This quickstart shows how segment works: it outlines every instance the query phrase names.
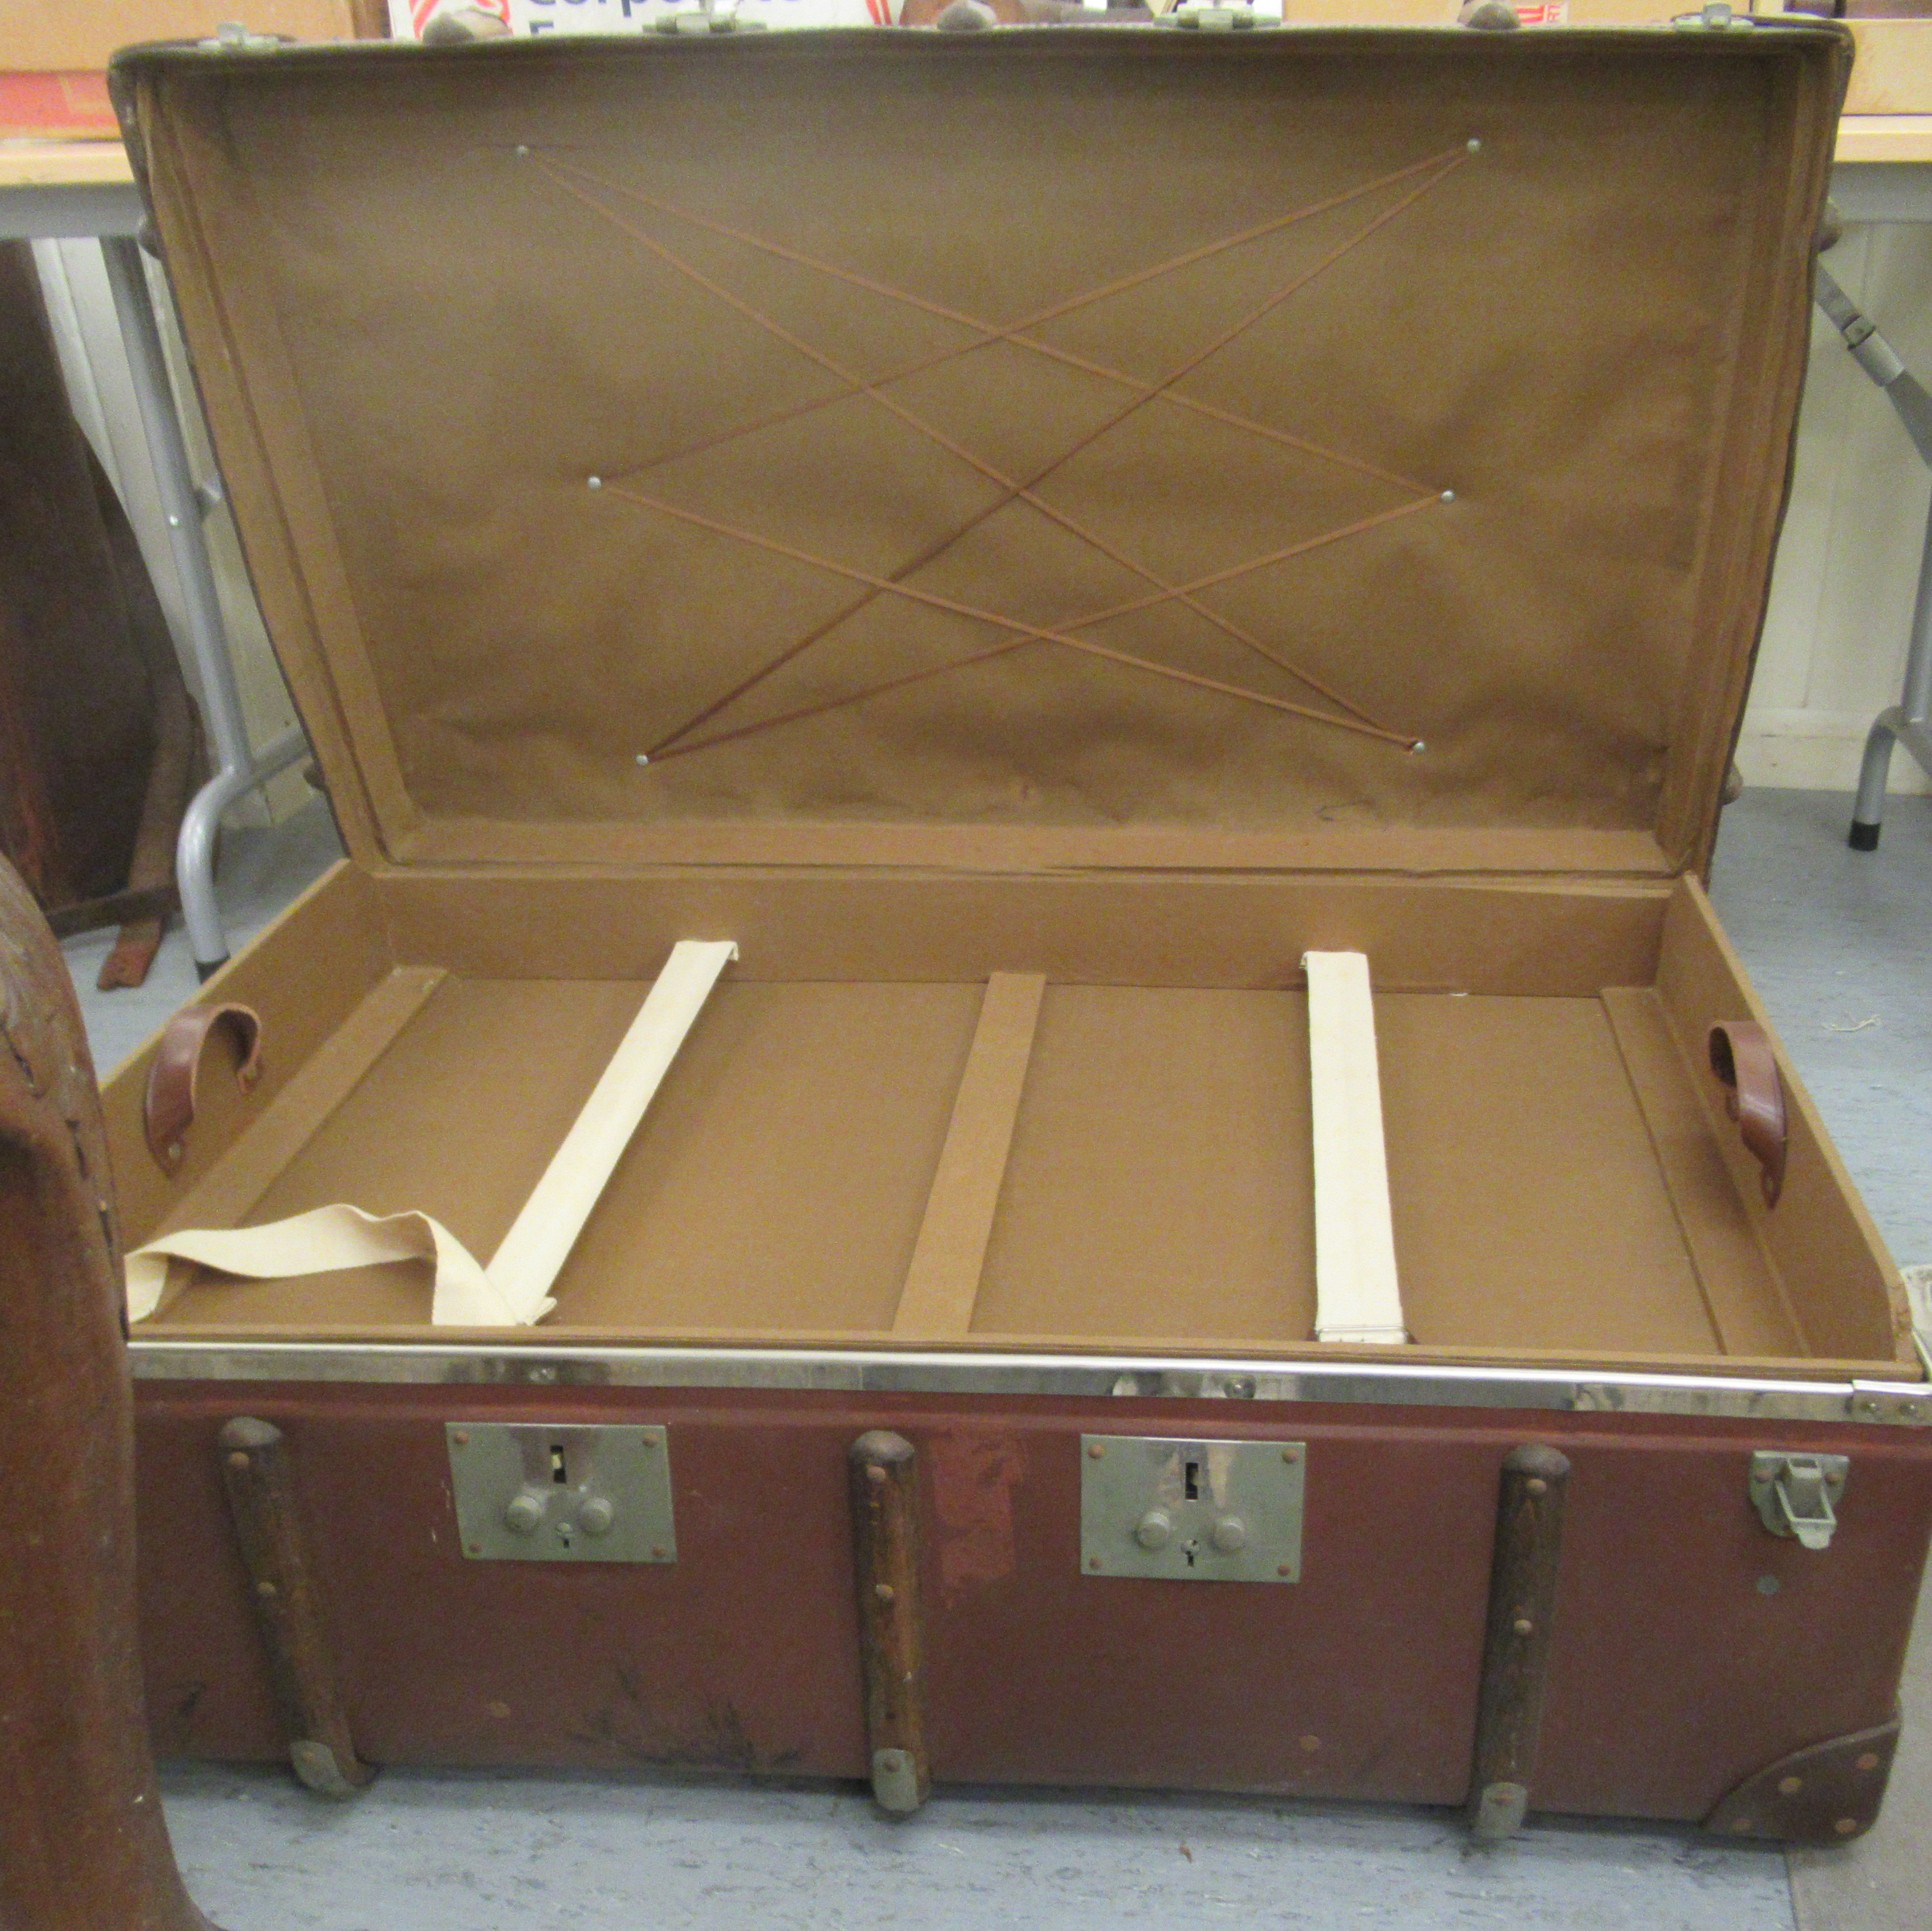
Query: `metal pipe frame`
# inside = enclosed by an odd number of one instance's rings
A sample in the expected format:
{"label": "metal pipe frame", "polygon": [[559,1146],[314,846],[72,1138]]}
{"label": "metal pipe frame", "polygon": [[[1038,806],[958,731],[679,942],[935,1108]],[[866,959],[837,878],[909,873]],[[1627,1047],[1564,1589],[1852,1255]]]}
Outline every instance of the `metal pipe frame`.
{"label": "metal pipe frame", "polygon": [[190,803],[177,838],[176,872],[184,920],[199,975],[204,981],[227,959],[228,947],[214,887],[215,849],[220,821],[229,806],[295,761],[305,743],[299,728],[284,734],[259,754],[250,745],[232,665],[202,519],[220,496],[199,488],[188,460],[138,239],[111,234],[101,238],[101,248],[183,596],[188,649],[217,760],[217,770]]}
{"label": "metal pipe frame", "polygon": [[[1854,850],[1873,851],[1879,843],[1891,759],[1894,745],[1900,745],[1932,774],[1932,512],[1929,512],[1917,586],[1902,702],[1882,712],[1869,731],[1847,842]],[[1816,302],[1840,332],[1849,353],[1892,403],[1922,460],[1932,469],[1932,395],[1913,377],[1884,337],[1821,266],[1817,271]]]}

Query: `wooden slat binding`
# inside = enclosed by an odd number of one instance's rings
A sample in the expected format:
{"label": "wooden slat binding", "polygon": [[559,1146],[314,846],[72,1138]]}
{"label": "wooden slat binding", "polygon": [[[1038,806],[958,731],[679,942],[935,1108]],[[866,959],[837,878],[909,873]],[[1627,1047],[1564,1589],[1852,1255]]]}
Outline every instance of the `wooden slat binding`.
{"label": "wooden slat binding", "polygon": [[344,1704],[340,1676],[326,1628],[281,1431],[268,1422],[245,1416],[228,1422],[219,1434],[224,1480],[296,1773],[313,1791],[335,1798],[352,1797],[376,1774],[356,1752]]}
{"label": "wooden slat binding", "polygon": [[997,973],[991,976],[892,1326],[897,1337],[957,1338],[969,1332],[1030,1061],[1046,982],[1042,975]]}
{"label": "wooden slat binding", "polygon": [[1570,1461],[1553,1447],[1529,1445],[1511,1450],[1502,1464],[1496,1544],[1479,1695],[1475,1750],[1468,1801],[1472,1833],[1478,1841],[1495,1842],[1513,1834],[1522,1822],[1533,1791],[1551,1641]]}
{"label": "wooden slat binding", "polygon": [[890,1431],[873,1431],[859,1437],[849,1451],[859,1621],[872,1782],[876,1801],[888,1813],[902,1816],[918,1810],[930,1792],[930,1769],[926,1734],[923,1639],[919,1582],[920,1542],[916,1450],[905,1438]]}

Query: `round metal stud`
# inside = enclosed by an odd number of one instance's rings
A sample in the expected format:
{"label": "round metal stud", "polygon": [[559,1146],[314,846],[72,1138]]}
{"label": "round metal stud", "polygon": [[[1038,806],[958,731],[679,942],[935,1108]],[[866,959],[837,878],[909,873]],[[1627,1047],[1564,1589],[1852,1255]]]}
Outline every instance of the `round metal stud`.
{"label": "round metal stud", "polygon": [[1172,1538],[1172,1520],[1166,1511],[1154,1508],[1146,1512],[1136,1527],[1135,1539],[1142,1548],[1152,1551],[1164,1547]]}
{"label": "round metal stud", "polygon": [[514,1533],[521,1535],[533,1534],[541,1524],[544,1513],[543,1503],[533,1496],[524,1493],[512,1498],[505,1508],[503,1518],[506,1526]]}
{"label": "round metal stud", "polygon": [[1248,1541],[1248,1533],[1244,1524],[1239,1518],[1230,1516],[1217,1520],[1211,1530],[1210,1539],[1215,1549],[1222,1554],[1237,1554],[1246,1547]]}
{"label": "round metal stud", "polygon": [[578,1512],[579,1525],[588,1536],[601,1536],[608,1533],[614,1522],[615,1512],[614,1504],[604,1497],[592,1497],[584,1503]]}

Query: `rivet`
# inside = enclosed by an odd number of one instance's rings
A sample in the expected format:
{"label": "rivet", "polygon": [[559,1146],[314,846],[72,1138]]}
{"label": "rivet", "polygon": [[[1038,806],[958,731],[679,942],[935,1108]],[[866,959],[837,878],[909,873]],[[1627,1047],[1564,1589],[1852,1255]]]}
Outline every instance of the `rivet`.
{"label": "rivet", "polygon": [[273,1598],[278,1593],[277,1586],[272,1581],[265,1578],[256,1583],[256,1593],[262,1598]]}
{"label": "rivet", "polygon": [[1835,1832],[1842,1836],[1848,1836],[1856,1832],[1860,1827],[1859,1820],[1852,1817],[1844,1817],[1836,1820],[1833,1827]]}
{"label": "rivet", "polygon": [[1527,1492],[1532,1495],[1541,1496],[1547,1492],[1548,1484],[1546,1479],[1540,1477],[1531,1477],[1526,1484]]}
{"label": "rivet", "polygon": [[1877,1767],[1880,1760],[1879,1753],[1868,1751],[1862,1754],[1856,1761],[1856,1767],[1861,1771],[1869,1771]]}
{"label": "rivet", "polygon": [[246,1470],[250,1465],[250,1458],[245,1452],[236,1451],[230,1453],[227,1459],[230,1467],[240,1470]]}
{"label": "rivet", "polygon": [[1794,1775],[1784,1777],[1780,1780],[1778,1788],[1780,1794],[1788,1797],[1797,1794],[1804,1787],[1803,1778]]}
{"label": "rivet", "polygon": [[1828,1473],[1826,1478],[1828,1485],[1836,1485],[1842,1483],[1844,1479],[1842,1471],[1833,1470]]}
{"label": "rivet", "polygon": [[1292,1573],[1292,1565],[1282,1563],[1277,1566],[1277,1575],[1284,1578],[1290,1577]]}
{"label": "rivet", "polygon": [[881,1769],[890,1773],[897,1773],[903,1766],[902,1754],[895,1749],[881,1752],[879,1761]]}
{"label": "rivet", "polygon": [[879,1583],[874,1586],[874,1594],[879,1601],[890,1604],[896,1599],[896,1590],[892,1585],[884,1583]]}
{"label": "rivet", "polygon": [[881,1464],[873,1464],[867,1465],[866,1476],[868,1482],[874,1485],[884,1485],[888,1479],[887,1471]]}
{"label": "rivet", "polygon": [[482,1552],[481,1545],[472,1542],[466,1545],[466,1552],[472,1556],[481,1555]]}
{"label": "rivet", "polygon": [[1087,1452],[1089,1458],[1097,1460],[1103,1458],[1105,1452],[1104,1445],[1096,1441],[1089,1445]]}
{"label": "rivet", "polygon": [[651,761],[648,753],[640,753],[636,755],[634,762],[640,767],[648,766]]}
{"label": "rivet", "polygon": [[603,486],[602,478],[596,475],[592,475],[587,478],[587,488],[592,491],[600,491]]}
{"label": "rivet", "polygon": [[1526,1617],[1518,1617],[1513,1623],[1514,1632],[1519,1636],[1526,1636],[1532,1632],[1534,1626],[1532,1621]]}
{"label": "rivet", "polygon": [[460,1446],[467,1446],[470,1438],[467,1431],[459,1430],[454,1432],[452,1439],[454,1445]]}
{"label": "rivet", "polygon": [[653,1560],[662,1560],[667,1559],[668,1551],[664,1547],[654,1547],[651,1551]]}
{"label": "rivet", "polygon": [[514,150],[517,158],[526,158],[530,157],[532,149],[526,144],[518,144]]}
{"label": "rivet", "polygon": [[1098,1570],[1102,1566],[1101,1558],[1096,1556],[1089,1557],[1088,1566],[1091,1570]]}
{"label": "rivet", "polygon": [[656,1448],[659,1439],[658,1431],[653,1429],[646,1429],[642,1433],[640,1439],[643,1446],[647,1449]]}
{"label": "rivet", "polygon": [[1299,1746],[1305,1752],[1313,1753],[1321,1748],[1321,1740],[1318,1736],[1310,1734],[1301,1736],[1299,1740]]}
{"label": "rivet", "polygon": [[1444,489],[1440,494],[1439,500],[1444,503],[1451,503],[1456,500],[1456,493],[1454,489]]}
{"label": "rivet", "polygon": [[1482,143],[1479,138],[1471,138],[1466,143],[1466,149],[1468,153],[1474,155],[1481,152]]}
{"label": "rivet", "polygon": [[1291,1447],[1282,1449],[1281,1458],[1284,1464],[1292,1465],[1299,1461],[1299,1450]]}

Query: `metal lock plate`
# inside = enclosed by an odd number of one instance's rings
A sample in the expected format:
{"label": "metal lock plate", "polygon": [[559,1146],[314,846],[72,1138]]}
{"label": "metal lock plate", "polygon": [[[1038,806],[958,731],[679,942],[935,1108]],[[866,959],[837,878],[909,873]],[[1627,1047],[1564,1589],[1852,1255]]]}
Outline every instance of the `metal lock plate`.
{"label": "metal lock plate", "polygon": [[1752,1455],[1748,1494],[1766,1528],[1779,1536],[1796,1538],[1804,1548],[1820,1551],[1828,1545],[1837,1525],[1835,1505],[1841,1500],[1848,1480],[1849,1458],[1844,1455],[1760,1450]]}
{"label": "metal lock plate", "polygon": [[1300,1578],[1306,1447],[1302,1442],[1210,1440],[1088,1434],[1082,1438],[1082,1568],[1088,1574],[1179,1580],[1294,1582]]}
{"label": "metal lock plate", "polygon": [[453,1491],[464,1554],[473,1559],[622,1563],[674,1563],[676,1548],[666,1432],[662,1427],[580,1425],[461,1422],[446,1427]]}

